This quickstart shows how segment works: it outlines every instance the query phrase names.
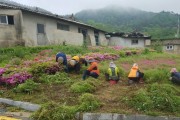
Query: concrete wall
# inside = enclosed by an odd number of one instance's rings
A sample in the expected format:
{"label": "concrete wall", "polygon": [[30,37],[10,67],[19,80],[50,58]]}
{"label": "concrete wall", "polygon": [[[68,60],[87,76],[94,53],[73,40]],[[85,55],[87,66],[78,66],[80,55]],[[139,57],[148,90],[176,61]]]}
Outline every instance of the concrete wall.
{"label": "concrete wall", "polygon": [[[78,28],[80,28],[87,29],[88,33],[87,37],[90,42],[90,45],[95,46],[96,46],[95,38],[94,33],[94,29],[86,26],[61,20],[54,18],[41,15],[30,12],[18,10],[13,10],[1,9],[0,14],[7,15],[13,15],[15,24],[13,25],[8,25],[0,24],[0,46],[12,46],[16,44],[14,43],[24,43],[25,46],[35,46],[42,45],[41,43],[40,45],[39,38],[43,44],[44,45],[53,44],[63,44],[64,41],[66,44],[77,45],[83,45],[83,37],[82,33],[79,33]],[[67,31],[57,29],[57,23],[61,23],[64,24],[69,25],[70,29],[71,30]],[[100,44],[107,45],[107,41],[103,32],[98,32],[100,33],[99,38]],[[37,24],[43,24],[45,27],[45,34],[40,33],[37,33]]]}
{"label": "concrete wall", "polygon": [[[37,46],[37,23],[44,24],[45,26],[45,34],[46,32],[44,39],[47,40],[47,44],[61,44],[65,41],[66,44],[77,45],[83,45],[83,34],[78,32],[78,28],[82,28],[87,29],[89,38],[90,38],[91,44],[93,46],[97,45],[95,43],[94,30],[82,25],[76,24],[71,23],[62,21],[44,16],[42,16],[27,12],[23,12],[23,40],[25,40],[26,46]],[[70,31],[66,31],[57,29],[57,22],[65,24],[70,26]],[[105,39],[102,37],[101,37],[101,38]]]}
{"label": "concrete wall", "polygon": [[20,43],[22,39],[21,40],[22,34],[21,19],[22,18],[21,13],[21,11],[19,10],[14,10],[4,9],[0,9],[0,15],[10,15],[14,16],[14,25],[4,24],[0,24],[0,47],[4,47],[15,46],[13,45],[18,44]]}
{"label": "concrete wall", "polygon": [[127,115],[123,114],[109,113],[83,113],[82,118],[81,118],[79,114],[75,115],[78,117],[75,119],[80,120],[180,120],[180,117],[166,116],[156,116],[140,115]]}
{"label": "concrete wall", "polygon": [[173,45],[173,49],[171,50],[167,50],[165,44],[163,47],[163,51],[170,53],[176,53],[176,54],[180,53],[180,45]]}
{"label": "concrete wall", "polygon": [[109,41],[108,40],[107,38],[106,40],[105,33],[101,32],[99,32],[99,35],[100,45],[107,46]]}
{"label": "concrete wall", "polygon": [[[80,33],[78,33],[78,27],[69,23],[61,21],[57,20],[59,19],[54,19],[44,16],[40,16],[32,13],[24,12],[23,13],[23,38],[26,42],[26,46],[36,46],[38,45],[37,40],[37,24],[44,24],[45,26],[45,38],[43,39],[47,40],[47,44],[62,44],[65,40],[66,44],[81,45],[82,45],[83,39],[83,35]],[[70,26],[70,31],[66,31],[57,29],[57,22],[59,22]]]}
{"label": "concrete wall", "polygon": [[131,42],[132,39],[131,38],[127,38],[115,37],[111,37],[109,41],[109,45],[112,46],[117,46],[128,47],[132,48],[141,47],[141,48],[145,47],[145,40],[142,39],[138,39],[138,44],[132,45]]}

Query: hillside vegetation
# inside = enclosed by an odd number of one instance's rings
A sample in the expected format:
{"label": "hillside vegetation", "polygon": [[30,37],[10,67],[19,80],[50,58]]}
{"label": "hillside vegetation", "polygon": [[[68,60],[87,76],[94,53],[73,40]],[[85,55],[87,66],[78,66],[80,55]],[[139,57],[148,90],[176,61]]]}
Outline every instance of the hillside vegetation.
{"label": "hillside vegetation", "polygon": [[148,35],[152,36],[153,39],[163,39],[174,38],[176,33],[177,33],[178,15],[172,12],[167,12],[163,11],[158,13],[149,12],[131,8],[125,8],[117,6],[109,6],[104,8],[95,10],[84,10],[75,14],[75,17],[79,20],[86,23],[103,30],[110,32],[131,32],[136,31],[144,33]]}
{"label": "hillside vegetation", "polygon": [[[0,80],[1,84],[0,93],[0,97],[21,101],[25,101],[42,105],[42,108],[36,112],[31,116],[36,120],[55,120],[59,119],[64,120],[71,120],[75,119],[74,116],[77,112],[103,112],[110,113],[133,114],[144,114],[156,116],[157,115],[163,115],[180,116],[180,86],[174,85],[169,80],[170,73],[169,72],[172,67],[176,67],[180,70],[179,63],[180,65],[180,55],[164,53],[160,50],[146,49],[118,49],[118,47],[90,47],[86,48],[79,46],[44,46],[42,47],[22,47],[6,48],[0,49]],[[67,74],[62,69],[57,67],[57,63],[55,61],[55,54],[60,51],[66,52],[69,60],[74,55],[82,55],[86,57],[93,57],[99,62],[100,75],[98,79],[94,79],[90,77],[84,81],[82,79],[82,73],[88,67],[82,66],[80,74],[73,72]],[[145,83],[143,84],[138,84],[128,85],[128,80],[127,76],[130,69],[135,61],[140,66],[141,71],[145,73],[144,79]],[[105,74],[109,65],[110,61],[114,61],[120,70],[121,80],[116,85],[111,85],[105,79],[104,73]],[[7,107],[9,111],[19,111],[18,108]]]}

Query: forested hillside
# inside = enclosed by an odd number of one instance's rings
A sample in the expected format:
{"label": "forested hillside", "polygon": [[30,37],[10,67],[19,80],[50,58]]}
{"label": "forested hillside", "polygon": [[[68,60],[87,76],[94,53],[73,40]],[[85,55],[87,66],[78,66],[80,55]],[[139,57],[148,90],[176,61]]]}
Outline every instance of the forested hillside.
{"label": "forested hillside", "polygon": [[132,8],[126,8],[115,6],[109,6],[104,8],[95,10],[84,10],[75,14],[75,16],[78,20],[86,23],[109,32],[131,32],[136,30],[136,31],[145,33],[152,36],[152,38],[161,39],[174,38],[177,30],[178,19],[178,15],[176,13],[163,11],[159,13],[156,13],[144,11]]}

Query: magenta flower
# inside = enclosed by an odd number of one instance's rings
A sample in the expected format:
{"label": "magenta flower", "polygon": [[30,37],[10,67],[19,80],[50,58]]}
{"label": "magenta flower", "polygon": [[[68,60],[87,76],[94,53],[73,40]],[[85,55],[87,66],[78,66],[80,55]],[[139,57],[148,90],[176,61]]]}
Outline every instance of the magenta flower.
{"label": "magenta flower", "polygon": [[5,68],[0,68],[0,76],[6,71]]}

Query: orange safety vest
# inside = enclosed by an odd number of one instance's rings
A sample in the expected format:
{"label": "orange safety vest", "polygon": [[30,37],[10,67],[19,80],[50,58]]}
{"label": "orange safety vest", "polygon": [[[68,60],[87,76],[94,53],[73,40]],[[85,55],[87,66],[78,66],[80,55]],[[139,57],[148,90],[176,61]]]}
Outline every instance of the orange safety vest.
{"label": "orange safety vest", "polygon": [[137,77],[137,76],[138,67],[137,66],[133,66],[131,69],[129,74],[128,77]]}
{"label": "orange safety vest", "polygon": [[88,69],[87,70],[91,71],[89,72],[94,72],[98,74],[99,76],[100,71],[99,73],[98,64],[97,62],[92,62]]}

